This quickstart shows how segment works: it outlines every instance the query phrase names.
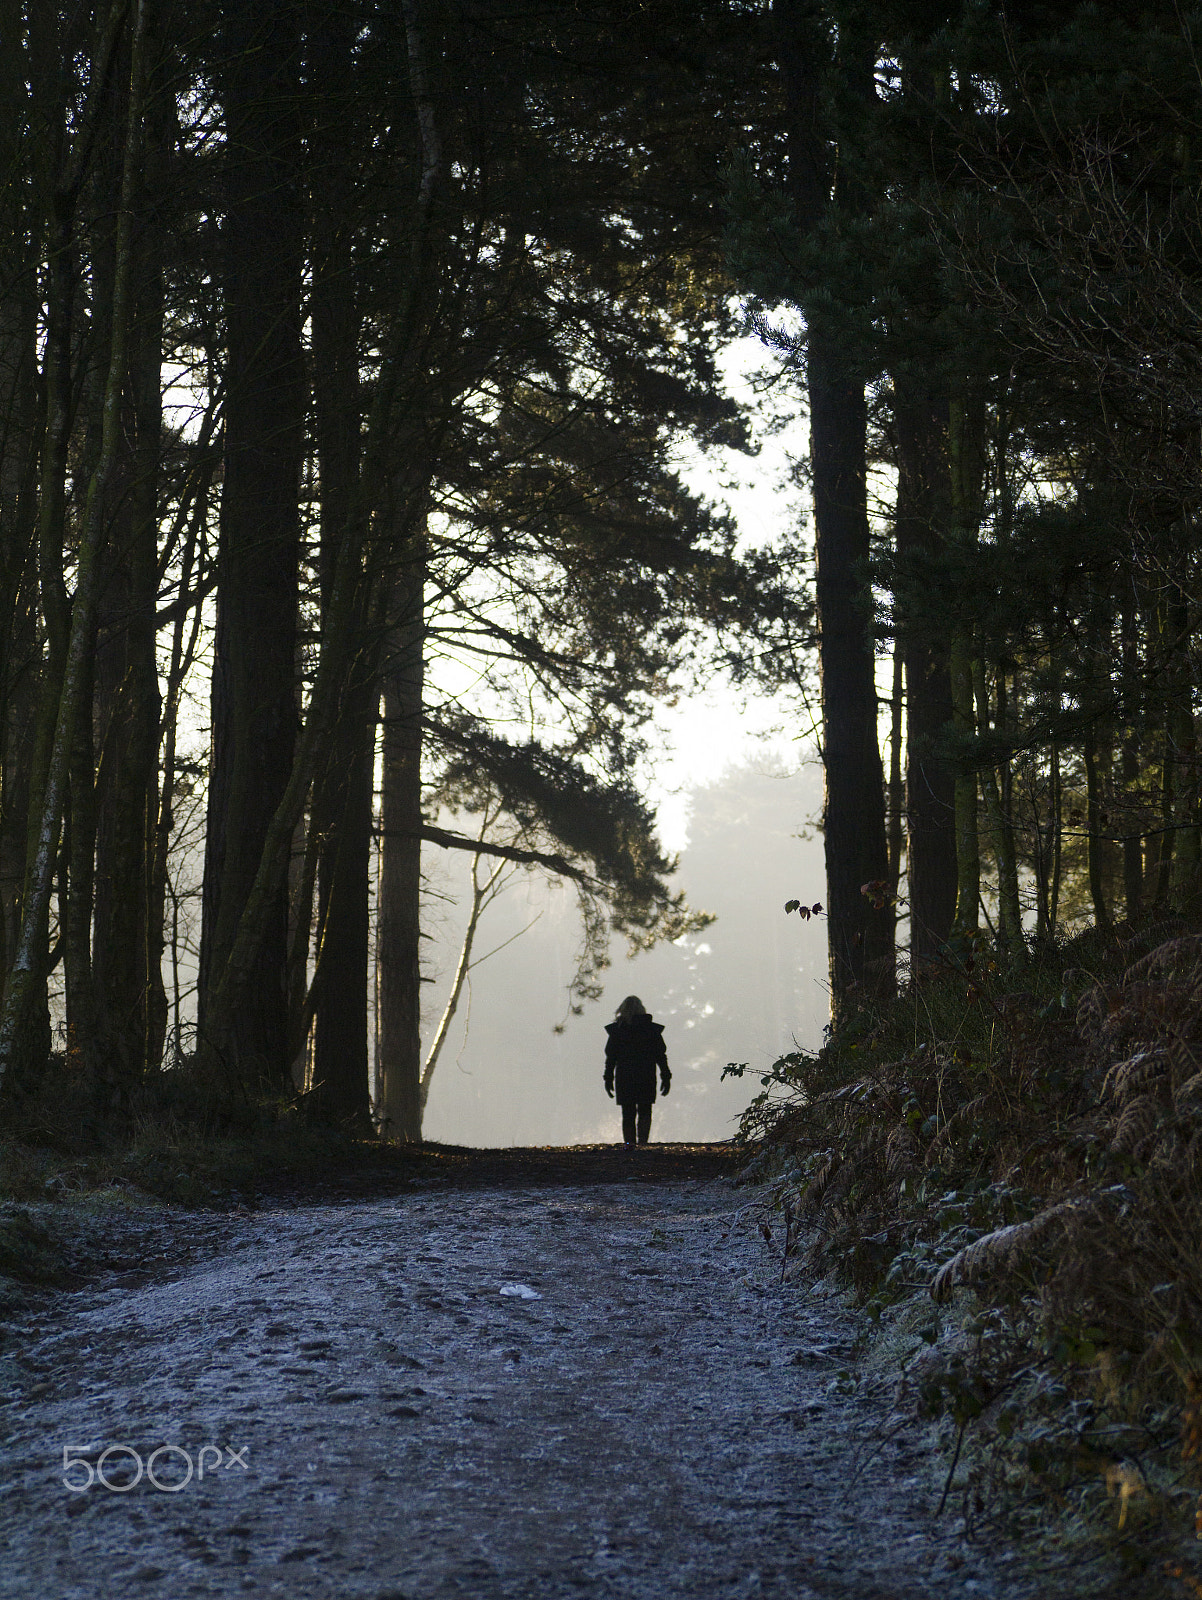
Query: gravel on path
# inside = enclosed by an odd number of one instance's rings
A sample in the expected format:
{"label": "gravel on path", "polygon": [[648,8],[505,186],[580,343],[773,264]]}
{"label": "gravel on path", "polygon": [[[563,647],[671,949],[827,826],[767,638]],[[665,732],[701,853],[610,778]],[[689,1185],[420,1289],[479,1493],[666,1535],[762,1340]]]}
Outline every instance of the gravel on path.
{"label": "gravel on path", "polygon": [[506,1182],[439,1182],[403,1193],[301,1206],[276,1200],[258,1212],[217,1219],[170,1213],[166,1259],[146,1274],[104,1277],[33,1306],[0,1362],[0,1596],[60,1600],[247,1594],[337,1600],[700,1600],[704,1597],[1021,1600],[1036,1593],[1012,1556],[965,1543],[952,1514],[933,1518],[945,1469],[918,1428],[889,1415],[889,1397],[859,1378],[851,1353],[859,1326],[839,1301],[782,1281],[778,1242],[761,1237],[762,1203],[705,1163],[607,1154],[575,1184],[570,1155],[519,1167]]}

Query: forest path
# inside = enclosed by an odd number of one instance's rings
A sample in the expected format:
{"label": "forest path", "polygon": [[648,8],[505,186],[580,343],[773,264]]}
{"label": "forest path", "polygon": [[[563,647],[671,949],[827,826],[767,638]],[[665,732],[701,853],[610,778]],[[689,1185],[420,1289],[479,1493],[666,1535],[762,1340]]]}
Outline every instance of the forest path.
{"label": "forest path", "polygon": [[[755,1194],[714,1176],[722,1157],[667,1148],[642,1154],[543,1152],[512,1163],[463,1160],[457,1183],[443,1174],[400,1195],[298,1206],[277,1201],[250,1215],[171,1214],[157,1224],[166,1259],[151,1269],[58,1295],[29,1315],[19,1349],[23,1384],[0,1410],[0,1595],[62,1600],[247,1594],[346,1600],[610,1600],[699,1600],[705,1596],[893,1600],[1032,1594],[1012,1565],[960,1540],[952,1512],[933,1520],[942,1469],[916,1431],[889,1418],[887,1397],[847,1380],[845,1354],[858,1330],[838,1303],[781,1283],[779,1247],[761,1238]],[[63,1483],[64,1446],[79,1456],[69,1479],[83,1484],[109,1446],[101,1482],[74,1494]],[[501,1294],[504,1285],[524,1285],[541,1298]],[[149,1471],[131,1488],[136,1452]]]}

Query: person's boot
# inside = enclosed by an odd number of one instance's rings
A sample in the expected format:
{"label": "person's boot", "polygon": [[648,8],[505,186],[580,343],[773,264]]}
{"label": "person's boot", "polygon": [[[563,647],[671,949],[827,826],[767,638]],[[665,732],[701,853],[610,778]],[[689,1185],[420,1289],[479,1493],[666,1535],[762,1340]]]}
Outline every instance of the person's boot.
{"label": "person's boot", "polygon": [[639,1145],[644,1145],[648,1143],[652,1114],[650,1108],[645,1109],[639,1108],[637,1123],[637,1135]]}

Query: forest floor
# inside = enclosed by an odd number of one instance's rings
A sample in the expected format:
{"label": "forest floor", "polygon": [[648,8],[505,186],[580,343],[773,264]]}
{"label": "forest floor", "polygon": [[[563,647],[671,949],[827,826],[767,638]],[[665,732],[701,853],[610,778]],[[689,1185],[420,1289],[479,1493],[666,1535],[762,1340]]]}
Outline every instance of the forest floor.
{"label": "forest floor", "polygon": [[967,1541],[954,1496],[936,1516],[947,1468],[928,1427],[892,1409],[895,1377],[874,1375],[859,1359],[865,1322],[826,1284],[783,1282],[779,1238],[765,1238],[767,1191],[736,1186],[733,1154],[724,1147],[653,1146],[633,1154],[614,1148],[498,1152],[432,1151],[408,1169],[279,1184],[252,1210],[194,1212],[117,1194],[86,1203],[94,1248],[68,1285],[12,1291],[0,1351],[0,1595],[69,1600],[114,1596],[273,1595],[375,1600],[579,1600],[773,1596],[785,1600],[928,1600],[933,1594],[1014,1599],[1071,1592],[1032,1577],[1018,1553]]}

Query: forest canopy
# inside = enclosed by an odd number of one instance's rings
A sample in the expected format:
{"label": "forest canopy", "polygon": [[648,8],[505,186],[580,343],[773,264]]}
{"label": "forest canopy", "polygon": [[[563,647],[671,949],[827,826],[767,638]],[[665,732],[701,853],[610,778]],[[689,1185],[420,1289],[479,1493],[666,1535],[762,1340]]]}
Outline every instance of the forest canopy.
{"label": "forest canopy", "polygon": [[[585,921],[579,995],[591,994],[613,929],[640,947],[696,928],[636,781],[655,702],[718,670],[819,699],[834,1018],[959,939],[1015,970],[1067,927],[1197,908],[1202,837],[1196,741],[1199,284],[1197,12],[1162,8],[752,3],[264,0],[124,0],[68,7],[3,0],[0,27],[0,1100],[15,1108],[75,1073],[101,1115],[123,1112],[147,1079],[186,1060],[232,1105],[303,1098],[318,1117],[419,1139],[425,1086],[420,1044],[423,843],[558,873],[577,885]],[[755,551],[672,467],[675,447],[750,449],[753,422],[722,390],[720,352],[749,330],[771,349],[777,388],[807,419],[803,479],[813,511],[784,548]],[[193,901],[199,909],[194,1003],[180,974]],[[440,810],[487,824],[451,836]]]}

